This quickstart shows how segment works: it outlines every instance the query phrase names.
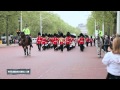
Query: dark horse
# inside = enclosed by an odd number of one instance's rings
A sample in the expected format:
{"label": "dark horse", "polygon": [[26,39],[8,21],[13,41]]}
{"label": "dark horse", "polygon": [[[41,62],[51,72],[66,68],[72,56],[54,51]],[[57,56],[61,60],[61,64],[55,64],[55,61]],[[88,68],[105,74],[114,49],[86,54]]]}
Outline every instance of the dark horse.
{"label": "dark horse", "polygon": [[[20,43],[24,50],[24,54],[28,56],[29,55],[31,54],[31,51],[30,40],[28,36],[26,37],[24,33],[25,32],[21,32],[20,36],[21,35]],[[28,47],[29,45],[29,49],[28,51]],[[28,52],[29,50],[29,53]]]}

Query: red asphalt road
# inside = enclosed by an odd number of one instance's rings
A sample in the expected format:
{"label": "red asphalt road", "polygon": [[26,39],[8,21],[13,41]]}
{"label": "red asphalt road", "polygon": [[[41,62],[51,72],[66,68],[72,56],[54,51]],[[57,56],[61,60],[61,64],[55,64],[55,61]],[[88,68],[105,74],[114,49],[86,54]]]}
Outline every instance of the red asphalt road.
{"label": "red asphalt road", "polygon": [[[78,46],[74,49],[68,52],[67,51],[65,48],[63,52],[59,51],[55,51],[52,49],[51,49],[44,51],[38,51],[37,47],[35,44],[33,49],[32,47],[31,56],[24,56],[24,54],[23,50],[21,46],[16,47],[12,47],[0,48],[0,79],[105,79],[106,77],[107,72],[106,71],[106,67],[101,63],[102,58],[98,58],[96,53],[96,49],[93,45],[93,47],[86,47],[84,52],[82,52],[80,51]],[[8,75],[7,74],[7,69],[31,69],[31,73],[29,74]]]}

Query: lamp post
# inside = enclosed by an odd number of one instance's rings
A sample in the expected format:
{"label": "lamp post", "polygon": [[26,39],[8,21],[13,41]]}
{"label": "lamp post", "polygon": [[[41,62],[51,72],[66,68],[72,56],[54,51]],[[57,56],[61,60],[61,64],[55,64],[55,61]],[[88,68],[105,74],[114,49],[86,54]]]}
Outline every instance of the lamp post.
{"label": "lamp post", "polygon": [[20,25],[21,21],[20,18],[18,18],[19,28],[17,31],[18,37],[19,39],[20,29]]}
{"label": "lamp post", "polygon": [[9,42],[8,35],[8,16],[10,15],[7,15],[6,18],[6,42],[7,46],[9,46]]}
{"label": "lamp post", "polygon": [[120,11],[117,11],[117,34],[120,34]]}
{"label": "lamp post", "polygon": [[97,36],[96,33],[96,18],[95,21],[95,36]]}
{"label": "lamp post", "polygon": [[22,33],[22,12],[21,10],[21,15],[20,19],[21,25],[21,30],[20,30]]}
{"label": "lamp post", "polygon": [[[43,32],[42,28],[43,28],[42,24],[42,20],[46,19],[47,18],[49,17],[42,18],[42,13],[40,11],[40,32],[42,37],[42,32]],[[49,11],[49,13],[50,13],[50,12]]]}
{"label": "lamp post", "polygon": [[98,36],[100,36],[100,32],[99,34],[100,30],[100,26],[98,25],[97,24]]}
{"label": "lamp post", "polygon": [[95,36],[98,36],[99,34],[99,26],[97,20],[95,18]]}
{"label": "lamp post", "polygon": [[42,20],[41,11],[40,13],[40,31],[42,37]]}
{"label": "lamp post", "polygon": [[19,26],[19,31],[21,31],[20,28],[20,24],[21,20],[22,19],[18,18]]}
{"label": "lamp post", "polygon": [[102,29],[103,33],[102,31],[104,37],[104,16],[105,14],[103,12],[103,18]]}

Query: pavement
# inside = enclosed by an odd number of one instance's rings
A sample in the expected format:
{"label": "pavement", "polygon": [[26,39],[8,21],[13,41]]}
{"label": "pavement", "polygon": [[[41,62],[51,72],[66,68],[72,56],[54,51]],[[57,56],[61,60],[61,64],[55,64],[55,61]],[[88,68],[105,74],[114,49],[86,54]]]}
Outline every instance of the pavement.
{"label": "pavement", "polygon": [[0,44],[0,48],[11,47],[15,47],[20,45],[17,44],[11,44],[7,46],[6,44]]}

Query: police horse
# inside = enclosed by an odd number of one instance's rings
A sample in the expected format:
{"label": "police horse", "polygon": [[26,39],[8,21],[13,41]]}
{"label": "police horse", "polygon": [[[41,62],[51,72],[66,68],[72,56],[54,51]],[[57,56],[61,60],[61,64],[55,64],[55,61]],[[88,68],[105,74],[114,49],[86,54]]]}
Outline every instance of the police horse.
{"label": "police horse", "polygon": [[99,59],[100,57],[101,59],[101,52],[103,44],[102,38],[98,35],[95,42],[96,42],[96,46]]}
{"label": "police horse", "polygon": [[[29,38],[31,37],[25,36],[24,32],[21,32],[20,34],[21,36],[20,43],[24,50],[24,54],[28,56],[29,55],[31,54],[31,48],[30,43],[30,39]],[[28,49],[29,46],[29,51]]]}

